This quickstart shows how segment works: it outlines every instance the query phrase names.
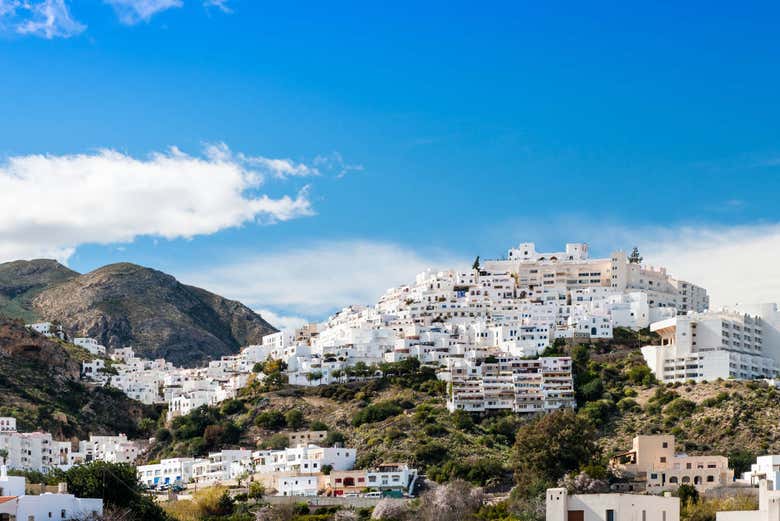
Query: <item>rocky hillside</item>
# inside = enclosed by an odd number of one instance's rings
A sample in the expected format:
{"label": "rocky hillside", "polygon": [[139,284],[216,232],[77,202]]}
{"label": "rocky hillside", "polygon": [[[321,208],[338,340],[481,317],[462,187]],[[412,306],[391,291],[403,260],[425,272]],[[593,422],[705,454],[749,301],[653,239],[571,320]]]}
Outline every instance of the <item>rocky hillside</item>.
{"label": "rocky hillside", "polygon": [[153,425],[159,415],[157,410],[130,399],[119,391],[102,388],[91,388],[79,382],[80,362],[91,356],[84,349],[59,341],[53,341],[28,330],[18,321],[0,319],[0,415],[17,417],[19,430],[45,429],[61,439],[74,436],[85,437],[90,433],[101,434],[124,432],[131,436],[147,435],[143,425]]}
{"label": "rocky hillside", "polygon": [[38,318],[32,307],[32,300],[41,292],[51,286],[77,277],[78,273],[50,259],[39,259],[30,261],[17,261],[0,263],[0,316],[11,318],[17,318],[29,322]]}
{"label": "rocky hillside", "polygon": [[191,365],[236,352],[241,346],[260,341],[263,335],[276,331],[272,325],[241,303],[229,300],[199,288],[182,284],[173,277],[159,271],[127,263],[108,265],[82,276],[51,259],[0,264],[0,316],[25,320],[43,319],[60,322],[71,336],[91,336],[110,348],[132,345],[142,356],[161,357],[178,364]]}

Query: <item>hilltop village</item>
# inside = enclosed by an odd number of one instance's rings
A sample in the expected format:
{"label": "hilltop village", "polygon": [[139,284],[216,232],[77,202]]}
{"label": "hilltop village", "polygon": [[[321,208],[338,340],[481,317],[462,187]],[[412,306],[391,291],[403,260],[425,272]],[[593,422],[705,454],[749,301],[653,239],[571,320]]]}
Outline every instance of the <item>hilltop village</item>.
{"label": "hilltop village", "polygon": [[[771,388],[780,387],[780,312],[774,303],[751,309],[711,310],[707,290],[690,281],[676,279],[664,268],[645,265],[638,251],[618,251],[605,258],[591,258],[587,243],[570,243],[561,252],[538,252],[532,242],[509,249],[505,258],[492,260],[476,259],[470,269],[422,272],[411,283],[390,289],[371,305],[349,305],[323,322],[263,336],[262,342],[196,368],[181,368],[163,359],[150,360],[137,356],[131,346],[109,350],[91,337],[67,338],[61,323],[41,322],[26,325],[34,333],[68,342],[87,352],[80,371],[86,385],[117,389],[140,403],[162,407],[168,424],[203,409],[231,403],[247,388],[274,377],[289,386],[307,389],[383,379],[407,362],[431,370],[444,388],[448,413],[473,415],[510,414],[530,416],[577,408],[573,357],[561,354],[560,347],[611,341],[619,330],[642,332],[649,341],[637,347],[654,380],[666,384],[721,381],[761,381]],[[238,485],[258,482],[269,495],[285,497],[358,497],[378,500],[389,496],[399,499],[415,497],[422,473],[408,461],[384,461],[361,467],[358,450],[331,439],[323,428],[287,432],[285,447],[224,449],[201,456],[171,457],[141,464],[155,439],[130,440],[124,434],[94,435],[79,441],[55,439],[49,432],[18,432],[15,417],[0,418],[0,451],[5,469],[38,472],[64,471],[96,461],[135,465],[139,482],[149,490],[186,492],[189,488]],[[595,519],[631,519],[676,521],[680,515],[680,501],[665,494],[687,484],[699,493],[739,483],[760,493],[760,503],[770,515],[780,498],[780,455],[759,455],[748,472],[736,476],[722,455],[689,456],[677,451],[673,434],[637,434],[630,449],[611,459],[610,468],[625,478],[619,487],[597,494],[574,494],[570,487],[548,489],[545,509],[548,520]],[[750,518],[717,514],[719,519],[778,519],[758,512]],[[605,517],[576,517],[589,509],[603,510]],[[5,470],[0,478],[0,497],[4,480],[10,480]],[[265,371],[273,363],[277,370]]]}

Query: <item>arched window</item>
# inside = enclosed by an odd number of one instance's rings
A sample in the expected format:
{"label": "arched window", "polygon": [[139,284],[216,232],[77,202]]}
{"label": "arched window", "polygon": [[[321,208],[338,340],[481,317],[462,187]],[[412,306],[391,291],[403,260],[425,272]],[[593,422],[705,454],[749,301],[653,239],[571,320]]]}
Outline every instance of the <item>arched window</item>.
{"label": "arched window", "polygon": [[682,483],[690,483],[690,477],[686,476],[682,477]]}
{"label": "arched window", "polygon": [[678,478],[675,476],[673,476],[669,478],[669,483],[672,483],[677,484],[678,482]]}

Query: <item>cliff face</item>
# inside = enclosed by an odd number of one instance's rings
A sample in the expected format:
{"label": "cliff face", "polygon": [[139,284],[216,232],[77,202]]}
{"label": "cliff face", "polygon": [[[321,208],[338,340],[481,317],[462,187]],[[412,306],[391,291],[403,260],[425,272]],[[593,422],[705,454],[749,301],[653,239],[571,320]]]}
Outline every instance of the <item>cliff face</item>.
{"label": "cliff face", "polygon": [[86,386],[79,381],[81,361],[89,357],[88,353],[80,348],[58,341],[54,341],[30,331],[19,321],[0,319],[0,415],[17,417],[19,429],[23,431],[42,429],[53,433],[58,440],[75,436],[84,438],[91,434],[108,434],[123,432],[130,436],[149,435],[138,426],[143,417],[154,419],[160,414],[157,410],[130,399],[117,390]]}
{"label": "cliff face", "polygon": [[263,335],[277,331],[260,316],[239,302],[229,300],[202,289],[182,284],[173,277],[159,271],[127,263],[106,266],[84,275],[76,276],[42,291],[32,300],[32,309],[37,315],[62,324],[70,335],[92,337],[110,348],[133,346],[140,355],[151,358],[163,357],[176,364],[191,365],[237,352],[241,346],[259,342]]}

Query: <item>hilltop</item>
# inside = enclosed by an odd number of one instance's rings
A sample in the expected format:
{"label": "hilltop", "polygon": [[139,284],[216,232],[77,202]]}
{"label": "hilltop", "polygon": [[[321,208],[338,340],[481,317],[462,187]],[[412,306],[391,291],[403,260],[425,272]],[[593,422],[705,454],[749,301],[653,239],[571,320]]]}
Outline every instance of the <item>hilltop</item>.
{"label": "hilltop", "polygon": [[263,336],[277,330],[259,315],[239,302],[226,299],[203,289],[182,284],[173,277],[160,271],[128,263],[112,264],[81,275],[52,260],[35,260],[0,264],[0,316],[28,321],[43,320],[60,322],[70,336],[90,336],[110,348],[132,345],[138,354],[148,358],[162,357],[178,365],[194,365],[226,355],[236,353],[241,346],[259,342]]}
{"label": "hilltop", "polygon": [[37,260],[0,263],[0,316],[31,322],[39,318],[32,306],[32,300],[44,290],[54,285],[79,276],[76,272],[51,259],[37,259]]}

